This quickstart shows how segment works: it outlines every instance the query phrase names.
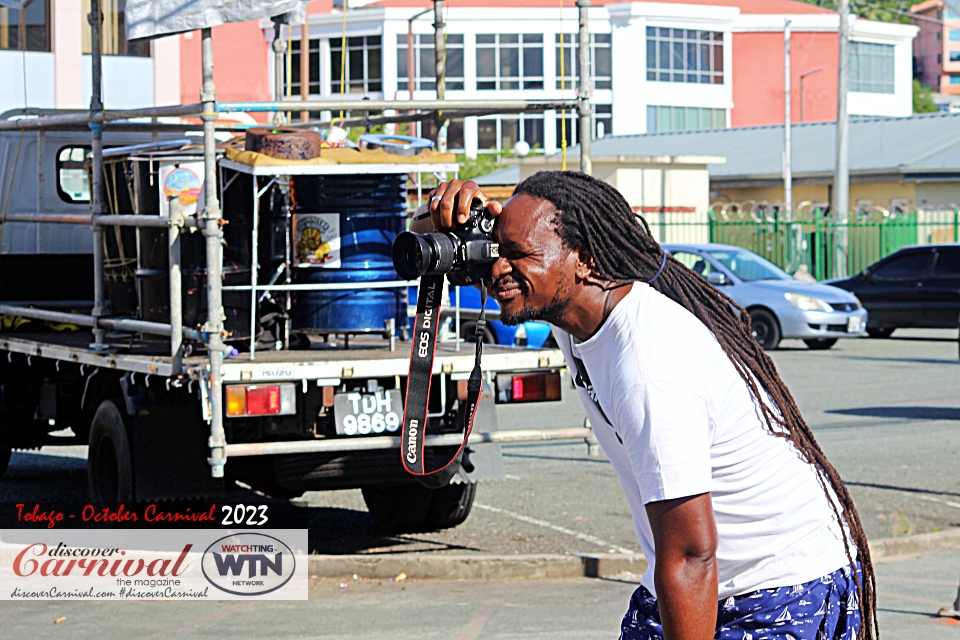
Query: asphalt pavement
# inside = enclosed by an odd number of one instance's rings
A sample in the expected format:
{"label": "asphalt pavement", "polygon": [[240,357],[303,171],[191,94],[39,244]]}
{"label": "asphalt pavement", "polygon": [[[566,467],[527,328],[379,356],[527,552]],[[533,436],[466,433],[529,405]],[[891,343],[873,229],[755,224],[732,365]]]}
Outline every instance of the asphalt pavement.
{"label": "asphalt pavement", "polygon": [[[232,498],[268,504],[277,527],[293,514],[307,519],[316,568],[331,557],[342,563],[326,577],[313,579],[308,603],[0,603],[0,638],[20,637],[66,616],[52,631],[71,637],[145,637],[200,636],[358,638],[613,638],[637,577],[612,564],[601,579],[549,577],[577,575],[578,555],[625,559],[640,552],[618,480],[603,457],[590,457],[582,441],[505,445],[506,480],[482,483],[472,515],[458,528],[429,534],[390,536],[375,531],[358,491],[312,493],[286,504],[240,489]],[[960,572],[960,414],[957,331],[899,331],[887,340],[845,340],[829,351],[808,351],[800,341],[786,341],[772,357],[822,446],[850,488],[871,541],[884,550],[877,565],[881,630],[887,638],[960,638],[960,627],[932,614],[956,599]],[[84,449],[80,448],[16,453],[0,489],[0,500],[85,499]],[[569,389],[562,404],[501,408],[501,429],[519,429],[582,426],[583,413],[574,394]],[[416,567],[443,566],[456,567],[472,562],[488,573],[448,572],[459,580],[416,580]],[[367,577],[359,560],[391,562],[378,578]],[[535,566],[528,579],[489,566]],[[392,579],[402,572],[409,577],[400,583]],[[925,546],[919,540],[941,540]]]}

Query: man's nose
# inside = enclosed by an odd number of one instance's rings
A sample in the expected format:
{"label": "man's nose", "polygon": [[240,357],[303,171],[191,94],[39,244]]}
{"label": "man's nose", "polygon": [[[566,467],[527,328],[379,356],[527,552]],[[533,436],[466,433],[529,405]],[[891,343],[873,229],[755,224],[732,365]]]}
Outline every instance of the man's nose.
{"label": "man's nose", "polygon": [[491,272],[494,282],[512,271],[510,264],[504,257],[499,257],[494,263]]}

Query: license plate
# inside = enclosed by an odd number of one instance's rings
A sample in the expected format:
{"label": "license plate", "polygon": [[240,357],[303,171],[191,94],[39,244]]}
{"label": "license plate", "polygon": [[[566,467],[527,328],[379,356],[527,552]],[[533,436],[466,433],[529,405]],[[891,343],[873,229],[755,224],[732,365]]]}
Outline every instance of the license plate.
{"label": "license plate", "polygon": [[354,392],[334,395],[334,414],[337,434],[348,436],[379,434],[390,434],[398,432],[402,421],[403,407],[400,391],[395,390],[373,392]]}
{"label": "license plate", "polygon": [[847,333],[859,333],[862,329],[862,324],[861,319],[859,316],[848,318],[847,329]]}

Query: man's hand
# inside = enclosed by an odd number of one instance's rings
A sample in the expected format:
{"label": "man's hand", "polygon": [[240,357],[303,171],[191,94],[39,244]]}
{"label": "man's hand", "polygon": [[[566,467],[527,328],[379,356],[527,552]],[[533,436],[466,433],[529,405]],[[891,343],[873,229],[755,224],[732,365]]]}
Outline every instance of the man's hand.
{"label": "man's hand", "polygon": [[[448,182],[444,182],[431,192],[428,202],[428,207],[435,229],[442,231],[448,231],[458,224],[462,224],[468,219],[471,203],[474,198],[478,198],[493,216],[499,216],[502,210],[502,206],[500,202],[487,198],[480,189],[476,182],[471,180],[465,181],[453,180]],[[458,208],[454,211],[454,200],[458,199]]]}
{"label": "man's hand", "polygon": [[716,560],[717,534],[710,493],[646,504],[646,509],[653,533],[656,551],[655,584],[665,640],[709,640],[715,637],[718,597],[718,572]]}

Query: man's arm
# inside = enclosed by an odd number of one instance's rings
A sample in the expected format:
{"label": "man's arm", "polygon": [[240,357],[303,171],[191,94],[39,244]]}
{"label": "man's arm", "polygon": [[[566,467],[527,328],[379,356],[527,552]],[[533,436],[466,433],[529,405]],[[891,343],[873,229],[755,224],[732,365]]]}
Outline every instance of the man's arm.
{"label": "man's arm", "polygon": [[684,498],[648,503],[646,509],[653,533],[656,551],[655,583],[665,640],[708,640],[714,638],[718,603],[718,572],[716,560],[717,536],[710,493],[705,493]]}

